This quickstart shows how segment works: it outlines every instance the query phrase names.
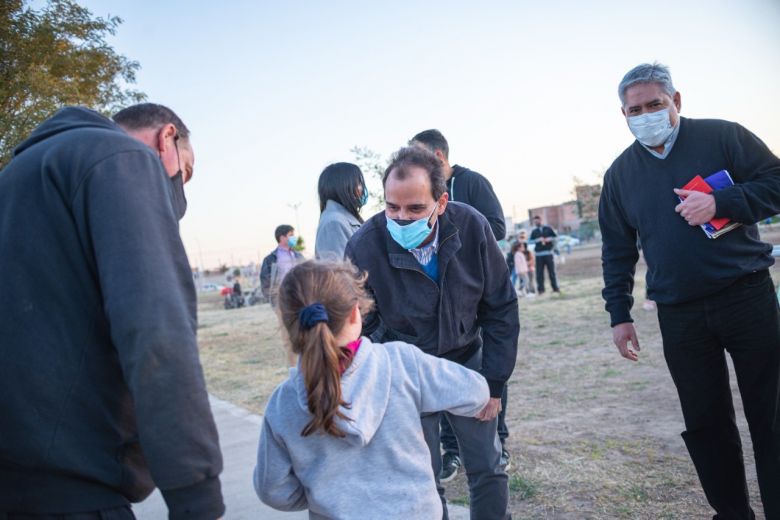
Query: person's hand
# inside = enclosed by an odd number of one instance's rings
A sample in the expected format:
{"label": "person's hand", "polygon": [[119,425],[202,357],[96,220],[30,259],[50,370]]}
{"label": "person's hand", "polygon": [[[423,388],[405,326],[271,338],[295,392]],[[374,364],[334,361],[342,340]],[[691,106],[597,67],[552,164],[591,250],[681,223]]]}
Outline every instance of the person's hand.
{"label": "person's hand", "polygon": [[498,414],[501,410],[501,402],[500,398],[490,398],[487,404],[480,412],[475,418],[479,420],[485,422],[493,420]]}
{"label": "person's hand", "polygon": [[674,189],[675,194],[686,199],[675,207],[675,211],[681,215],[690,225],[695,226],[707,223],[715,217],[716,209],[716,203],[713,195],[700,192],[678,189]]}
{"label": "person's hand", "polygon": [[[625,322],[617,325],[613,327],[613,340],[623,358],[633,361],[637,361],[640,348],[635,328],[632,322]],[[630,341],[631,347],[627,346]]]}

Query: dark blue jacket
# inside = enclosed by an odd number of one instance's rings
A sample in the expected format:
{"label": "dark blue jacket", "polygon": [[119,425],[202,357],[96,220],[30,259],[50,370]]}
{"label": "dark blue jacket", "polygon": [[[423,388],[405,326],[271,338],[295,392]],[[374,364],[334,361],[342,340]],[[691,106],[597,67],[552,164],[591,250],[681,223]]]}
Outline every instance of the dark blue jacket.
{"label": "dark blue jacket", "polygon": [[36,513],[70,513],[119,506],[145,498],[158,485],[174,518],[215,519],[224,512],[218,476],[222,468],[216,428],[211,414],[196,343],[196,301],[190,267],[179,235],[172,184],[155,152],[94,111],[67,107],[39,126],[15,151],[15,157],[0,173],[0,396],[0,510]]}
{"label": "dark blue jacket", "polygon": [[519,318],[516,294],[511,284],[506,263],[486,219],[469,205],[451,202],[439,220],[439,284],[428,277],[412,254],[396,243],[388,234],[384,212],[374,215],[355,233],[347,244],[346,255],[360,270],[368,272],[367,286],[376,301],[376,310],[364,318],[364,334],[379,342],[399,340],[414,344],[427,353],[464,363],[482,346],[482,373],[488,381],[492,397],[499,397],[515,366],[519,329]]}

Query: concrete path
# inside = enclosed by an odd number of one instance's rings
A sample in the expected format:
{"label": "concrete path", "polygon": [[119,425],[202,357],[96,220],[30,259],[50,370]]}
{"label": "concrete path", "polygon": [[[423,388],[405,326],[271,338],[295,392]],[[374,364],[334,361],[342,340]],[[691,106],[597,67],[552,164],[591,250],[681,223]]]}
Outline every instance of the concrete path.
{"label": "concrete path", "polygon": [[[222,487],[227,509],[225,520],[299,520],[308,518],[308,512],[284,513],[271,509],[260,502],[254,491],[252,483],[252,474],[255,464],[257,443],[263,417],[211,396],[210,402],[219,433],[224,463],[224,470],[221,476]],[[156,491],[143,502],[132,507],[138,520],[165,520],[167,516],[167,509],[160,493]],[[468,510],[460,506],[448,505],[451,520],[464,520],[469,518]]]}

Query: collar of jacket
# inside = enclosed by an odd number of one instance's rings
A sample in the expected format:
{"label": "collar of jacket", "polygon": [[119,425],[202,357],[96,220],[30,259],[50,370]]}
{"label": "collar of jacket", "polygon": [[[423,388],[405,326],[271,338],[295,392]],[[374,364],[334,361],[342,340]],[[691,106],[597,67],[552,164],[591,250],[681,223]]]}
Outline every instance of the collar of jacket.
{"label": "collar of jacket", "polygon": [[[452,221],[448,214],[449,213],[445,208],[445,212],[439,216],[438,221],[440,227],[439,236],[439,247],[437,252],[439,263],[440,280],[442,280],[445,272],[446,266],[450,260],[461,247],[461,242],[459,236],[459,230]],[[399,269],[409,269],[418,271],[427,277],[422,267],[413,255],[407,250],[401,247],[390,235],[385,226],[384,232],[388,254],[389,264],[393,267]]]}

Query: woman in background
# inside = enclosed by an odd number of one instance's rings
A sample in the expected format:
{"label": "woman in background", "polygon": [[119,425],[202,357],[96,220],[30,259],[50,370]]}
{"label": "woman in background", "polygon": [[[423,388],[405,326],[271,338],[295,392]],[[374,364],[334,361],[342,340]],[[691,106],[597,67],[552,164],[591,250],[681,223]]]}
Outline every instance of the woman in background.
{"label": "woman in background", "polygon": [[318,185],[321,215],[317,231],[315,246],[315,254],[318,259],[333,260],[343,260],[345,247],[349,239],[362,224],[363,220],[360,215],[360,209],[367,203],[368,193],[363,175],[359,167],[351,163],[339,162],[327,166],[320,175]]}

